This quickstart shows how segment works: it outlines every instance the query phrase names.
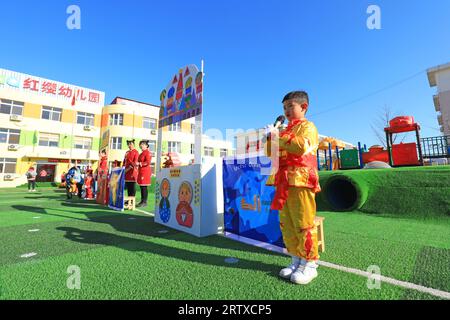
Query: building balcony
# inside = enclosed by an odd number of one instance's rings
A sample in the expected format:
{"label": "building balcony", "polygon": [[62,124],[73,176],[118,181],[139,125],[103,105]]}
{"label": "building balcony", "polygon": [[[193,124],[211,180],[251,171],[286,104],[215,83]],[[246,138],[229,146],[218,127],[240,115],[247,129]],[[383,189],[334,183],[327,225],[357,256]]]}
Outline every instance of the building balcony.
{"label": "building balcony", "polygon": [[441,111],[440,106],[440,104],[439,95],[437,94],[433,96],[433,100],[435,108],[436,111],[439,112]]}
{"label": "building balcony", "polygon": [[439,125],[441,125],[442,127],[443,123],[443,119],[441,114],[440,113],[437,117],[437,118]]}

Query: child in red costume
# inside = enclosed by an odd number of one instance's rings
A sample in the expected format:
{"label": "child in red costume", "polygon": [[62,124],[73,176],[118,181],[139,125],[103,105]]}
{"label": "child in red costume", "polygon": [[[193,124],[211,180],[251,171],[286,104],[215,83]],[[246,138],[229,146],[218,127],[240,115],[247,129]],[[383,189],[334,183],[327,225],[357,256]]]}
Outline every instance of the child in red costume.
{"label": "child in red costume", "polygon": [[279,153],[277,173],[271,176],[267,183],[275,186],[277,190],[270,209],[279,210],[280,224],[284,242],[289,253],[292,257],[292,264],[280,271],[280,277],[289,278],[293,283],[306,284],[312,281],[317,275],[318,248],[317,229],[314,222],[316,211],[315,194],[320,191],[316,154],[318,147],[318,132],[314,124],[305,118],[309,103],[309,99],[307,93],[303,91],[295,91],[286,95],[283,100],[284,111],[289,123],[286,129],[280,132],[272,126],[270,130],[273,144],[278,142]]}

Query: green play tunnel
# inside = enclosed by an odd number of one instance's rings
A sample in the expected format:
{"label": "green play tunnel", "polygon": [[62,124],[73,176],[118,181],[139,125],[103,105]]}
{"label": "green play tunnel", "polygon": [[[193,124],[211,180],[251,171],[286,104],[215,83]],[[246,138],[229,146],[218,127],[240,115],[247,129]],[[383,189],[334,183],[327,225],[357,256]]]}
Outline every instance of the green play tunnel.
{"label": "green play tunnel", "polygon": [[360,209],[366,202],[368,195],[368,187],[365,181],[356,177],[339,174],[330,177],[326,182],[322,190],[324,199],[331,208],[335,211],[351,211]]}

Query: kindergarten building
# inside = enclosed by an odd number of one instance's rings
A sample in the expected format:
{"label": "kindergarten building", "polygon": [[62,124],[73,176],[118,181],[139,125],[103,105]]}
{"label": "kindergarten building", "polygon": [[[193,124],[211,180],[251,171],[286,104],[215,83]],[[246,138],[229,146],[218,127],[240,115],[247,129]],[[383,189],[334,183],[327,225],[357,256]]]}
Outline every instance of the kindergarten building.
{"label": "kindergarten building", "polygon": [[[140,139],[150,140],[149,148],[152,153],[152,172],[155,172],[158,130],[159,106],[120,97],[116,97],[110,104],[105,105],[105,92],[86,88],[3,69],[0,69],[0,187],[12,187],[26,183],[25,173],[30,166],[34,166],[38,173],[37,182],[59,182],[62,174],[68,170],[71,163],[75,161],[82,166],[90,166],[95,170],[98,164],[99,150],[106,149],[110,163],[115,160],[123,161],[127,146],[126,140],[135,139],[137,149]],[[189,119],[162,129],[162,156],[168,152],[177,153],[182,164],[187,165],[194,159],[194,119]],[[234,153],[232,142],[211,139],[205,135],[202,144],[204,155],[212,157],[223,157]]]}
{"label": "kindergarten building", "polygon": [[95,166],[98,160],[98,150],[102,109],[104,102],[104,92],[86,88],[16,72],[0,69],[0,187],[15,186],[26,182],[25,173],[32,164],[37,170],[38,175],[37,181],[53,181],[58,180],[61,174],[67,170],[71,159],[76,160],[82,165],[88,165]]}

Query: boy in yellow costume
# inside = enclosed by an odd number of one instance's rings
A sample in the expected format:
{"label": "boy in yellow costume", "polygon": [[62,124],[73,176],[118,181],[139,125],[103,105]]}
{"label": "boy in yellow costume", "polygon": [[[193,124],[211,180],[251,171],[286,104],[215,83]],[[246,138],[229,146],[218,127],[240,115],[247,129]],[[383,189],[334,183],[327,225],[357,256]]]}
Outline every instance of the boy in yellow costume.
{"label": "boy in yellow costume", "polygon": [[[276,186],[276,192],[271,206],[272,210],[279,210],[280,220],[280,226],[286,248],[292,258],[292,263],[280,271],[280,276],[289,279],[294,283],[301,284],[306,284],[312,281],[317,275],[318,248],[317,229],[314,222],[316,212],[315,193],[320,192],[317,165],[318,132],[314,124],[305,118],[309,103],[309,99],[307,93],[303,91],[296,91],[288,94],[283,98],[284,113],[289,122],[285,130],[280,132],[273,126],[268,128],[271,134],[272,150],[278,147],[278,167],[275,174],[269,177],[267,184]],[[276,164],[276,160],[271,163]]]}

